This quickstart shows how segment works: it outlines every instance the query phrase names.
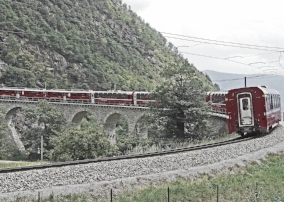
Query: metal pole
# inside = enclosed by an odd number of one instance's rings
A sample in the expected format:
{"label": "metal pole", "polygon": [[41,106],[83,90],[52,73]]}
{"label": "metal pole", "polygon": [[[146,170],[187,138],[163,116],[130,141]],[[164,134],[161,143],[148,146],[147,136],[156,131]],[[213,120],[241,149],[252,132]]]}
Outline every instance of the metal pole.
{"label": "metal pole", "polygon": [[217,202],[219,201],[219,195],[218,197],[219,193],[219,189],[217,184]]}
{"label": "metal pole", "polygon": [[43,135],[41,135],[41,161],[43,161]]}
{"label": "metal pole", "polygon": [[111,190],[111,202],[112,202],[112,188]]}
{"label": "metal pole", "polygon": [[38,202],[40,202],[40,192],[38,192]]}
{"label": "metal pole", "polygon": [[170,202],[170,191],[168,186],[168,202]]}
{"label": "metal pole", "polygon": [[246,86],[246,76],[245,78],[245,88]]}

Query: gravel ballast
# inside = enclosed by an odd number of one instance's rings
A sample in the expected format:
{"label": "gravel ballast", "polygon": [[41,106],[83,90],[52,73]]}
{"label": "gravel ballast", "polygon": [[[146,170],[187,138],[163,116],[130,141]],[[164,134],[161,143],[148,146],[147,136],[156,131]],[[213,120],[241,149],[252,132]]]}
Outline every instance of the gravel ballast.
{"label": "gravel ballast", "polygon": [[50,194],[57,195],[79,194],[86,193],[103,198],[105,200],[109,197],[111,188],[115,197],[123,192],[130,191],[153,184],[159,184],[174,181],[181,177],[194,179],[201,173],[211,174],[224,172],[229,174],[231,169],[234,165],[243,166],[247,164],[264,158],[269,153],[275,153],[284,150],[284,133],[283,122],[276,129],[266,136],[239,143],[212,148],[167,155],[136,159],[124,160],[118,160],[106,162],[92,163],[80,165],[74,165],[62,167],[33,170],[11,173],[6,173],[0,174],[0,201],[9,201],[14,200],[18,197],[37,198],[39,191],[42,197],[48,197]]}

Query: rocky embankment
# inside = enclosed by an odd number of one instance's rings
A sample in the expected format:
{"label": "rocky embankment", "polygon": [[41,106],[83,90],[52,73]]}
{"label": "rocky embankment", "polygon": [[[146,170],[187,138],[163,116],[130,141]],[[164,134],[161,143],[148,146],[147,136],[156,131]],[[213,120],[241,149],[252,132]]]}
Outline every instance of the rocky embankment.
{"label": "rocky embankment", "polygon": [[213,148],[168,155],[137,159],[123,160],[67,166],[56,168],[51,168],[3,174],[0,174],[0,200],[5,201],[13,200],[17,197],[37,198],[38,192],[43,196],[47,197],[52,193],[55,195],[65,195],[78,193],[85,193],[102,198],[106,200],[109,196],[111,188],[115,196],[119,195],[126,191],[131,191],[135,189],[147,186],[150,184],[159,184],[176,180],[180,177],[197,178],[200,173],[206,173],[210,174],[223,172],[228,173],[233,172],[231,168],[236,165],[243,166],[250,162],[257,161],[263,158],[269,153],[273,153],[283,150],[284,146],[284,127],[281,125],[270,134],[260,138],[256,138],[245,142]]}

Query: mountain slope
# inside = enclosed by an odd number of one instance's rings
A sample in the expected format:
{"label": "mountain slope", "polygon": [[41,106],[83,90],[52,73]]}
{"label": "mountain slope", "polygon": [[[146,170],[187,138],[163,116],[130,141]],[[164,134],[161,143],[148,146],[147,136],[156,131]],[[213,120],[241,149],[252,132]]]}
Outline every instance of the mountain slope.
{"label": "mountain slope", "polygon": [[[101,90],[110,90],[116,85],[119,90],[152,90],[161,79],[159,76],[161,69],[178,61],[180,57],[176,50],[160,33],[153,29],[119,0],[80,0],[46,0],[42,1],[30,0],[0,0],[0,67],[2,75],[0,81],[8,86],[39,87],[56,88],[79,88]],[[203,78],[205,83],[211,84],[202,73],[192,66],[198,76]]]}

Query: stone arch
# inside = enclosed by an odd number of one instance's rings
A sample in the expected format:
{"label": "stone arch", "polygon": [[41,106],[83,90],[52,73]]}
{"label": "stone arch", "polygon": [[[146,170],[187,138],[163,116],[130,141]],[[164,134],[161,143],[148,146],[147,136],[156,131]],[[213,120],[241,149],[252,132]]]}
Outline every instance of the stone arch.
{"label": "stone arch", "polygon": [[81,111],[77,113],[76,113],[72,119],[71,124],[74,124],[76,128],[77,127],[80,127],[80,124],[82,120],[87,114],[89,112],[85,111]]}
{"label": "stone arch", "polygon": [[18,107],[14,107],[10,109],[8,109],[10,110],[6,113],[5,118],[7,122],[11,121],[12,116],[14,115],[17,110],[22,109],[22,107],[16,106]]}
{"label": "stone arch", "polygon": [[146,113],[145,115],[144,113],[140,115],[136,123],[135,128],[135,132],[137,136],[137,137],[142,138],[146,138],[144,139],[148,138],[148,131],[149,125],[146,121],[145,119]]}
{"label": "stone arch", "polygon": [[25,153],[25,148],[22,142],[19,137],[19,135],[18,135],[14,125],[12,122],[12,117],[15,113],[18,110],[23,108],[18,106],[17,106],[15,107],[14,107],[8,110],[8,111],[5,116],[5,119],[7,123],[9,130],[10,128],[11,134],[10,132],[11,136],[11,137],[18,148],[20,152]]}
{"label": "stone arch", "polygon": [[121,116],[122,116],[127,120],[128,128],[129,126],[129,121],[127,117],[121,113],[116,112],[112,112],[107,115],[104,120],[104,129],[107,135],[110,142],[112,143],[116,143],[116,135],[115,128],[116,130],[116,125]]}

